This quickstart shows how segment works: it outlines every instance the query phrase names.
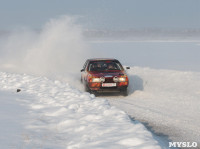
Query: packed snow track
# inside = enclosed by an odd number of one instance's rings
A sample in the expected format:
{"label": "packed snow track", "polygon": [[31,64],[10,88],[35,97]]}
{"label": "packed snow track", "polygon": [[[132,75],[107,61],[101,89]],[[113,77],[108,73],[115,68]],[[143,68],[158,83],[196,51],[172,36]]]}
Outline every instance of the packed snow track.
{"label": "packed snow track", "polygon": [[131,80],[130,81],[129,96],[127,97],[108,96],[103,98],[107,98],[112,105],[117,107],[127,112],[133,119],[138,120],[143,123],[155,133],[168,139],[168,141],[181,142],[185,141],[192,142],[197,142],[199,148],[200,140],[200,107],[199,109],[200,101],[200,72],[189,72],[169,70],[158,70],[154,69],[137,67],[133,67],[129,72]]}

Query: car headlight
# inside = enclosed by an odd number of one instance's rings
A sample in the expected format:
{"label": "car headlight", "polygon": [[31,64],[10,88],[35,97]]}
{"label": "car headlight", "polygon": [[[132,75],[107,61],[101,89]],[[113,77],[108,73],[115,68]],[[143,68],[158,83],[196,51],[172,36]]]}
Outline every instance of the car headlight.
{"label": "car headlight", "polygon": [[103,77],[100,78],[101,82],[105,82],[105,78]]}
{"label": "car headlight", "polygon": [[92,82],[96,82],[97,83],[101,82],[101,79],[99,78],[92,78]]}
{"label": "car headlight", "polygon": [[118,78],[119,82],[125,82],[126,81],[126,77],[122,77]]}
{"label": "car headlight", "polygon": [[99,77],[101,78],[92,78],[92,82],[98,83],[103,82],[105,82],[105,78],[103,77]]}
{"label": "car headlight", "polygon": [[119,82],[119,78],[116,76],[114,77],[113,78],[114,83],[115,82]]}
{"label": "car headlight", "polygon": [[115,76],[114,78],[113,76],[113,81],[116,82],[125,82],[126,81],[126,77],[119,77]]}

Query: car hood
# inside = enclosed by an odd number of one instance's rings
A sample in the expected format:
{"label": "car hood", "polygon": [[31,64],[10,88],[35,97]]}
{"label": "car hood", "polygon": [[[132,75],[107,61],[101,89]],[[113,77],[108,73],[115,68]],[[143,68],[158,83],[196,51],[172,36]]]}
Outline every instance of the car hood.
{"label": "car hood", "polygon": [[107,71],[109,72],[90,72],[90,74],[96,77],[103,77],[107,78],[108,77],[121,76],[125,75],[127,74],[123,71],[119,71],[115,72]]}

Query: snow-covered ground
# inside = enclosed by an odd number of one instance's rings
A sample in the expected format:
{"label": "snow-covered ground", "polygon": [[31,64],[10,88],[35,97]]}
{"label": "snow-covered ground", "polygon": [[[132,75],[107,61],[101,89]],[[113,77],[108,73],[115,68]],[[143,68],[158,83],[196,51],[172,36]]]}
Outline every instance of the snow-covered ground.
{"label": "snow-covered ground", "polygon": [[[57,19],[51,19],[39,32],[24,29],[16,31],[5,37],[1,37],[0,42],[0,126],[1,133],[0,138],[0,147],[3,148],[117,148],[153,148],[168,148],[168,141],[195,141],[199,143],[200,133],[199,127],[200,119],[199,101],[200,93],[200,54],[198,38],[195,41],[173,42],[173,40],[161,41],[154,39],[150,39],[150,41],[108,41],[101,39],[101,41],[91,40],[86,42],[82,34],[82,29],[72,17],[64,16]],[[115,96],[111,96],[95,97],[84,91],[80,79],[80,70],[86,58],[92,57],[111,57],[119,59],[123,65],[128,65],[132,67],[128,72],[130,77],[129,97]],[[141,121],[144,125],[137,121],[131,121],[127,113],[135,120]],[[144,126],[156,134],[152,135]],[[21,92],[15,92],[20,87]],[[162,136],[166,139],[163,143]]]}
{"label": "snow-covered ground", "polygon": [[[124,112],[110,105],[107,100],[100,98],[96,98],[88,93],[83,93],[76,89],[72,88],[69,84],[51,80],[44,77],[36,77],[24,74],[15,74],[0,72],[0,128],[1,132],[0,137],[0,142],[1,148],[9,149],[14,148],[63,148],[75,149],[76,148],[121,148],[154,149],[161,148],[153,138],[152,134],[140,123],[131,121],[128,115]],[[20,92],[16,92],[18,88],[22,90]]]}
{"label": "snow-covered ground", "polygon": [[136,120],[143,122],[147,127],[151,127],[151,130],[161,136],[165,136],[168,140],[172,140],[176,142],[190,141],[191,142],[198,142],[200,145],[200,107],[199,109],[200,101],[200,72],[192,72],[169,70],[161,70],[146,68],[137,67],[133,67],[129,70],[130,80],[130,92],[128,97],[106,97],[112,105],[116,106],[125,111]]}
{"label": "snow-covered ground", "polygon": [[[115,95],[109,96],[95,97],[87,93],[78,90],[63,82],[50,80],[44,77],[36,77],[28,75],[15,74],[0,72],[0,84],[1,88],[0,94],[1,112],[0,116],[1,140],[0,144],[4,148],[85,148],[83,147],[91,148],[157,148],[167,148],[169,140],[180,142],[187,141],[200,143],[200,131],[199,127],[200,119],[199,117],[200,113],[199,107],[200,103],[199,99],[200,95],[200,72],[192,72],[158,69],[145,68],[141,67],[133,67],[128,71],[130,79],[129,96],[125,97]],[[150,134],[142,124],[137,121],[131,121],[126,112],[135,120],[139,120],[158,136]],[[19,88],[21,92],[15,92]],[[109,101],[114,107],[110,106]]]}

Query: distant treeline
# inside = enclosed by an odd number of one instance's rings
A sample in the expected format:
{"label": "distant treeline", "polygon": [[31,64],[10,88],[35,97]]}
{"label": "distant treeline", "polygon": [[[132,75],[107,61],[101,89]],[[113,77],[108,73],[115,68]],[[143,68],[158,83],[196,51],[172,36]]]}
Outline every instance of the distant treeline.
{"label": "distant treeline", "polygon": [[186,39],[188,40],[200,39],[200,29],[157,29],[153,28],[155,29],[137,29],[119,30],[90,30],[84,31],[84,36],[90,39],[122,39],[126,40],[129,39],[136,40],[140,40],[159,39],[157,40],[164,39],[177,39],[181,40]]}

